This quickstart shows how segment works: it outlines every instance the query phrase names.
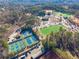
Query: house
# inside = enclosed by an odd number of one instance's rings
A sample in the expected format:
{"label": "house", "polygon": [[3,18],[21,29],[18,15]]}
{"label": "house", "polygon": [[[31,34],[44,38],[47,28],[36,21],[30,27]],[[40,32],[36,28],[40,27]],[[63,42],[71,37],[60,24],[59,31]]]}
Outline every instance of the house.
{"label": "house", "polygon": [[[43,53],[44,53],[44,49],[41,42],[40,41],[37,35],[33,32],[31,28],[26,28],[28,29],[23,29],[15,31],[15,35],[13,32],[13,35],[10,36],[8,42],[9,49],[9,53],[10,55],[13,54],[10,59],[26,59],[31,58],[29,59],[34,58],[35,58],[39,56]],[[12,39],[11,40],[11,38],[12,38]]]}
{"label": "house", "polygon": [[53,13],[53,11],[49,9],[45,9],[44,11],[46,15],[47,14],[48,15]]}

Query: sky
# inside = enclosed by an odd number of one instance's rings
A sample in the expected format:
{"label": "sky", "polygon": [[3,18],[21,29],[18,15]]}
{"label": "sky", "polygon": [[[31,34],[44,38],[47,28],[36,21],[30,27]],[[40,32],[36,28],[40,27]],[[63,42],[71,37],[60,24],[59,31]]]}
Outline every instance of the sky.
{"label": "sky", "polygon": [[1,2],[8,1],[9,2],[10,1],[17,2],[15,1],[20,2],[25,2],[23,1],[28,2],[40,2],[38,1],[43,2],[54,1],[54,2],[58,1],[56,2],[68,1],[77,1],[75,2],[79,1],[79,0],[0,0]]}
{"label": "sky", "polygon": [[12,3],[39,3],[48,2],[61,3],[65,3],[63,2],[68,3],[73,3],[77,2],[78,4],[79,0],[0,0],[0,3],[4,2],[5,3],[7,2]]}

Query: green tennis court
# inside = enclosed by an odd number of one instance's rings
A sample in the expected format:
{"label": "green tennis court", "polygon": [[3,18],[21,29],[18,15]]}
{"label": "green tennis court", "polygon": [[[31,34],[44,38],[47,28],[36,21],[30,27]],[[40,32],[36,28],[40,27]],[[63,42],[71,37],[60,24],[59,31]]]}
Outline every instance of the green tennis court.
{"label": "green tennis court", "polygon": [[24,48],[25,48],[25,47],[22,41],[17,41],[19,42],[16,42],[12,44],[9,45],[9,48],[10,52],[17,52]]}

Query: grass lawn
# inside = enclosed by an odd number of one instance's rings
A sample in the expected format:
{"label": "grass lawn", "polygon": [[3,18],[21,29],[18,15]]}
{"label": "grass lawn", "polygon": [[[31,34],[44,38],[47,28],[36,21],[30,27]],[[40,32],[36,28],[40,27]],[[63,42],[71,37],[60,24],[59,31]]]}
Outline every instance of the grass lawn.
{"label": "grass lawn", "polygon": [[65,17],[69,17],[72,16],[72,15],[64,13],[58,12],[56,12],[56,15],[60,16],[61,15]]}
{"label": "grass lawn", "polygon": [[51,33],[52,32],[58,32],[60,28],[60,27],[64,27],[61,25],[52,25],[54,26],[50,26],[45,28],[40,29],[40,31],[43,35],[47,35]]}

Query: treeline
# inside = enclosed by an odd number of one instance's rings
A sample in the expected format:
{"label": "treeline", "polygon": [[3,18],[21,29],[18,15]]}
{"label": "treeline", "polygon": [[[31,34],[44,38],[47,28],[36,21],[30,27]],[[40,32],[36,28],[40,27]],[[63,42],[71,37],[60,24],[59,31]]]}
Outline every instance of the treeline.
{"label": "treeline", "polygon": [[43,9],[51,9],[59,12],[71,14],[75,14],[79,9],[79,5],[77,4],[66,5],[64,4],[53,4],[49,3],[51,4],[47,4],[43,6]]}
{"label": "treeline", "polygon": [[3,7],[5,6],[0,6],[1,9],[0,10],[2,13],[0,15],[0,22],[9,23],[14,24],[18,22],[19,23],[27,21],[30,17],[33,18],[30,16],[29,18],[26,14],[29,13],[31,13],[33,17],[34,15],[35,17],[39,15],[39,14],[43,14],[44,16],[43,10],[45,9],[49,9],[53,10],[64,13],[73,14],[77,14],[78,16],[79,5],[60,5],[48,3],[48,4],[34,5],[16,5],[12,6],[14,5],[10,5]]}
{"label": "treeline", "polygon": [[62,50],[66,51],[66,50],[71,52],[71,53],[74,57],[75,55],[79,57],[79,32],[70,32],[65,30],[61,30],[60,28],[60,32],[54,33],[52,32],[48,37],[47,35],[47,39],[48,40],[44,41],[48,43],[48,47],[52,49],[53,49],[53,51],[57,48]]}
{"label": "treeline", "polygon": [[[14,25],[15,24],[20,24],[27,23],[27,21],[28,21],[32,22],[30,21],[34,20],[38,18],[34,15],[33,16],[34,12],[36,15],[36,10],[38,10],[34,8],[36,7],[31,7],[31,5],[29,9],[26,5],[26,7],[24,6],[14,6],[16,7],[12,6],[13,7],[9,6],[4,8],[3,7],[0,11],[2,12],[0,15],[0,23],[4,23],[5,25],[5,23]],[[30,16],[26,14],[29,13],[29,14],[32,13]],[[34,9],[35,9],[35,10],[34,11]]]}

